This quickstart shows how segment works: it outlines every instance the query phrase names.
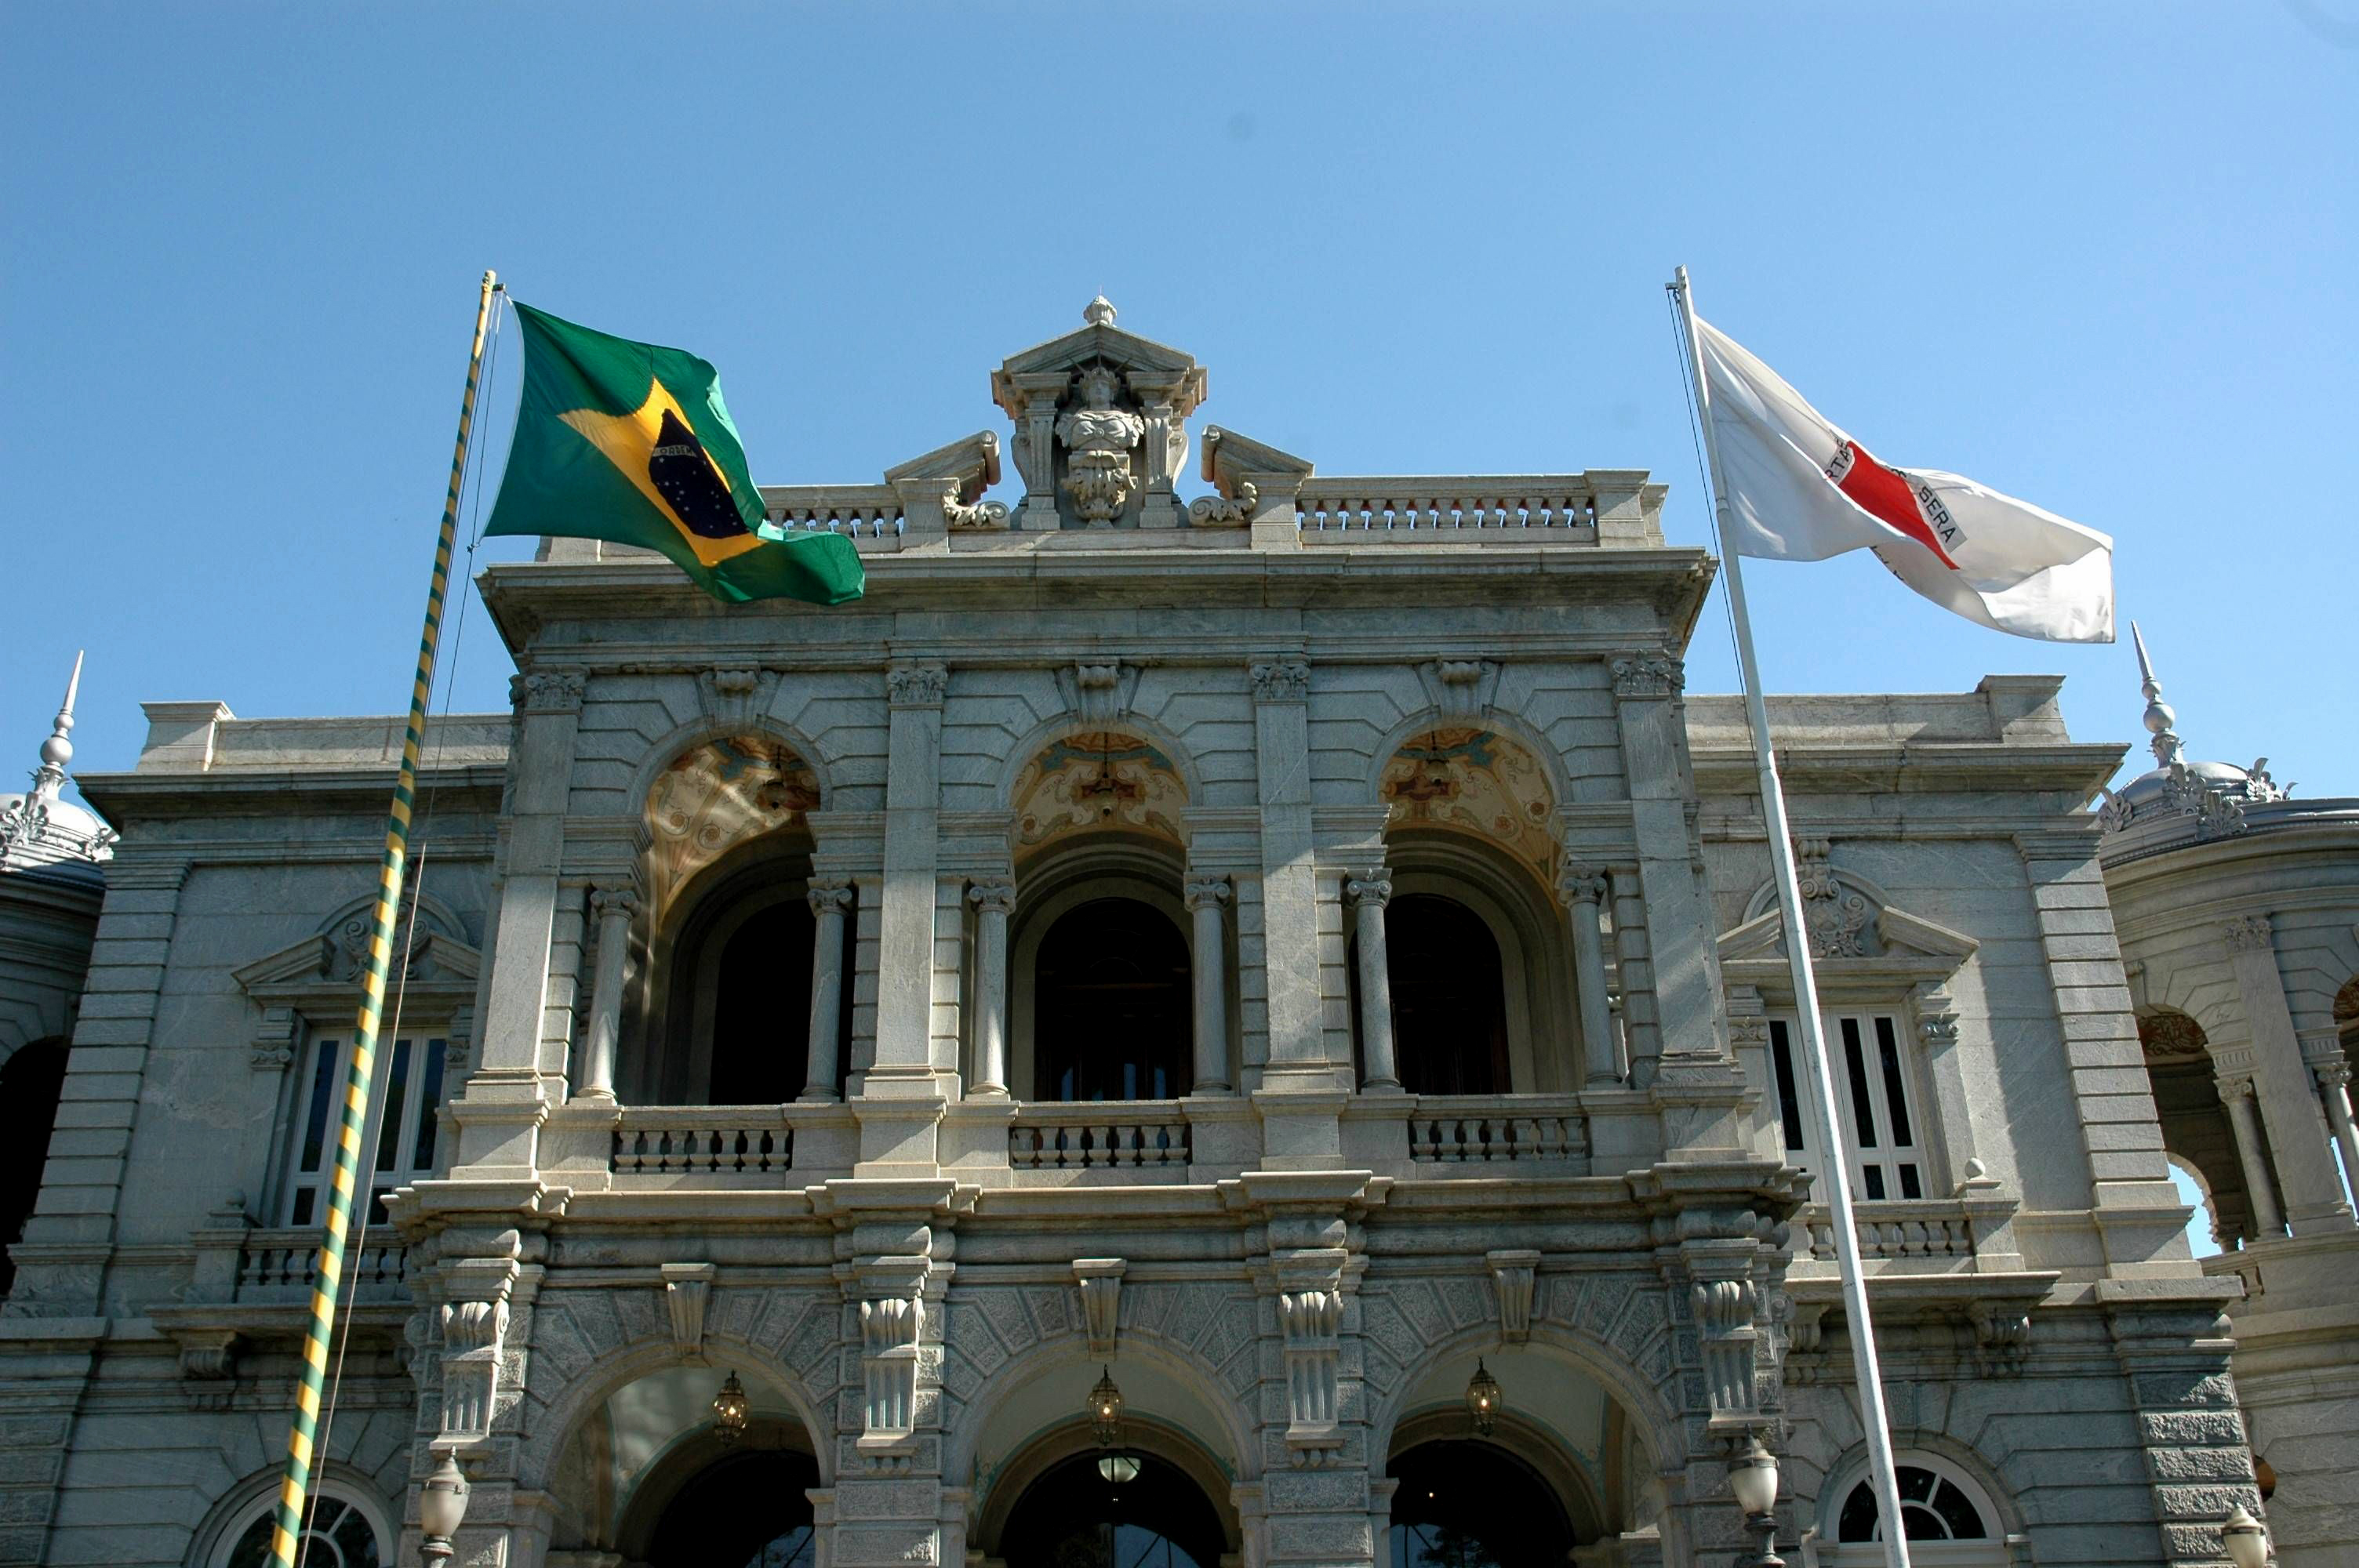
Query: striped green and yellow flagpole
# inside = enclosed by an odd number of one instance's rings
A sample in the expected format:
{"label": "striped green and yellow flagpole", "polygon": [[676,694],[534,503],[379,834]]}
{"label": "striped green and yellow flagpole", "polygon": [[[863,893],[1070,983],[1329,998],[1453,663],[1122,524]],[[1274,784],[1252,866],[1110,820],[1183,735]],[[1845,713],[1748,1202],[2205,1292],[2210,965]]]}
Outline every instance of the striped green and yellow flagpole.
{"label": "striped green and yellow flagpole", "polygon": [[495,273],[487,270],[482,282],[454,454],[434,559],[406,734],[390,812],[364,975],[364,987],[334,1158],[324,1238],[320,1250],[298,1394],[269,1559],[273,1568],[295,1568],[343,1269],[362,1143],[372,1096],[375,1051],[406,861],[423,730],[427,720],[480,373],[496,283]]}

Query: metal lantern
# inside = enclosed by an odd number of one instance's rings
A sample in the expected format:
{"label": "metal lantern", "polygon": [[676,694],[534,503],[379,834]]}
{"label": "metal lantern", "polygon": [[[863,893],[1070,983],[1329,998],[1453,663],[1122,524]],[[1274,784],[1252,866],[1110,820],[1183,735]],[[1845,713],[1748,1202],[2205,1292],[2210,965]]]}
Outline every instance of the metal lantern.
{"label": "metal lantern", "polygon": [[1476,1434],[1489,1436],[1495,1430],[1498,1412],[1504,1402],[1503,1390],[1495,1377],[1489,1373],[1484,1361],[1478,1357],[1478,1367],[1466,1390],[1466,1400]]}
{"label": "metal lantern", "polygon": [[724,1446],[733,1445],[744,1434],[749,1422],[749,1400],[744,1386],[732,1370],[712,1400],[715,1435]]}
{"label": "metal lantern", "polygon": [[1101,1447],[1110,1447],[1119,1443],[1123,1435],[1123,1395],[1110,1376],[1110,1367],[1102,1368],[1102,1377],[1089,1392],[1088,1410],[1097,1443]]}
{"label": "metal lantern", "polygon": [[2222,1530],[2223,1548],[2235,1568],[2265,1568],[2269,1557],[2269,1541],[2264,1527],[2241,1503],[2233,1509]]}

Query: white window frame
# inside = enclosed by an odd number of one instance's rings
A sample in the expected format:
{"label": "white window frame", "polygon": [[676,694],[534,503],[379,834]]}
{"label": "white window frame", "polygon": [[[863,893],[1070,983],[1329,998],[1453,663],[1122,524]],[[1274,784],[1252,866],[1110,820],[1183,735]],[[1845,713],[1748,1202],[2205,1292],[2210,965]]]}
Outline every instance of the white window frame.
{"label": "white window frame", "polygon": [[[446,1022],[404,1027],[398,1035],[379,1037],[370,1112],[363,1132],[361,1154],[370,1166],[361,1172],[357,1193],[378,1200],[396,1188],[440,1174],[448,1163],[448,1138],[440,1112],[451,1089],[451,1032]],[[275,1214],[279,1223],[294,1228],[324,1225],[354,1032],[348,1024],[341,1028],[307,1028],[282,1142],[283,1173]],[[396,1139],[380,1138],[386,1109],[397,1094],[399,1105]],[[386,1222],[373,1201],[367,1213],[372,1225]],[[421,1135],[429,1141],[425,1163],[417,1161]],[[321,1122],[316,1150],[311,1146],[315,1111]],[[329,1072],[323,1086],[321,1076],[323,1061]]]}
{"label": "white window frame", "polygon": [[[1903,1450],[1895,1454],[1896,1469],[1921,1469],[1962,1492],[1980,1518],[1987,1533],[1981,1541],[1912,1541],[1908,1544],[1911,1562],[1925,1568],[2006,1568],[2016,1561],[2007,1521],[1988,1487],[1951,1462],[1933,1454]],[[1858,1487],[1870,1483],[1864,1467],[1856,1465],[1848,1467],[1837,1487],[1821,1495],[1815,1529],[1807,1543],[1806,1559],[1823,1568],[1880,1568],[1886,1558],[1881,1541],[1843,1543],[1837,1540],[1843,1510]]]}
{"label": "white window frame", "polygon": [[[1937,1196],[1924,1072],[1910,1044],[1913,1034],[1906,1007],[1840,1005],[1826,1008],[1821,1015],[1855,1202],[1915,1201]],[[1810,1173],[1814,1191],[1829,1147],[1816,1097],[1808,1087],[1797,1015],[1790,1008],[1769,1012],[1768,1080],[1773,1110],[1789,1157]],[[1862,1139],[1858,1101],[1864,1088],[1872,1138]],[[1793,1147],[1791,1130],[1799,1120],[1802,1145]],[[1856,1046],[1861,1072],[1854,1079],[1851,1061]],[[1905,1142],[1894,1137],[1902,1129],[1908,1134]],[[1788,1065],[1780,1068],[1781,1040]],[[1893,1114],[1896,1092],[1901,1114]],[[1795,1103],[1788,1102],[1789,1082]]]}
{"label": "white window frame", "polygon": [[[392,1568],[397,1560],[397,1533],[392,1526],[387,1511],[375,1498],[353,1487],[333,1480],[315,1480],[310,1494],[322,1502],[340,1502],[362,1516],[374,1535],[381,1568]],[[212,1551],[202,1559],[206,1568],[227,1568],[240,1541],[255,1524],[275,1518],[278,1498],[275,1486],[233,1515],[228,1525],[215,1536]],[[299,1543],[296,1558],[301,1563],[305,1554]],[[313,1517],[307,1504],[307,1518]]]}

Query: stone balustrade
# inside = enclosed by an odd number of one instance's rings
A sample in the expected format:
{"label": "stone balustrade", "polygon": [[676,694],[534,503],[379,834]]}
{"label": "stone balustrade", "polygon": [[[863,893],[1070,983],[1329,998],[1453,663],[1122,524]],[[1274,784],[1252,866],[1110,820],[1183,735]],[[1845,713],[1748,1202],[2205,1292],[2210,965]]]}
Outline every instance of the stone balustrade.
{"label": "stone balustrade", "polygon": [[1167,1100],[1071,1104],[1028,1104],[1019,1107],[1008,1132],[1010,1166],[1016,1171],[1171,1170],[1183,1177],[1190,1162],[1191,1145],[1189,1124],[1178,1103]]}
{"label": "stone balustrade", "polygon": [[902,497],[893,485],[764,486],[761,492],[769,522],[790,531],[830,531],[860,538],[898,537],[905,531],[906,517]]}
{"label": "stone balustrade", "polygon": [[739,1107],[635,1107],[620,1112],[613,1132],[609,1171],[618,1177],[658,1176],[678,1178],[764,1178],[782,1175],[793,1167],[794,1133],[787,1119],[796,1108],[768,1105]]}
{"label": "stone balustrade", "polygon": [[1446,533],[1485,532],[1527,536],[1538,531],[1552,531],[1559,539],[1595,543],[1597,498],[1585,475],[1311,479],[1305,481],[1297,496],[1297,525],[1307,540],[1321,535],[1349,535],[1361,543],[1365,535],[1400,534],[1430,537]]}
{"label": "stone balustrade", "polygon": [[[316,1227],[252,1230],[244,1238],[236,1263],[234,1300],[240,1304],[281,1304],[308,1303],[311,1294],[321,1243],[321,1230]],[[408,1302],[405,1247],[388,1232],[380,1232],[387,1238],[348,1249],[344,1268],[347,1303],[394,1303]]]}
{"label": "stone balustrade", "polygon": [[1508,1097],[1418,1097],[1407,1119],[1410,1161],[1419,1165],[1473,1166],[1566,1164],[1587,1160],[1587,1124],[1572,1097],[1534,1095]]}
{"label": "stone balustrade", "polygon": [[[1919,1201],[1895,1200],[1859,1203],[1854,1210],[1863,1260],[1936,1267],[1970,1265],[1976,1255],[1973,1218],[1961,1201],[1934,1199]],[[1809,1256],[1831,1263],[1837,1258],[1831,1216],[1823,1206],[1812,1205],[1800,1211],[1794,1224],[1809,1235]]]}

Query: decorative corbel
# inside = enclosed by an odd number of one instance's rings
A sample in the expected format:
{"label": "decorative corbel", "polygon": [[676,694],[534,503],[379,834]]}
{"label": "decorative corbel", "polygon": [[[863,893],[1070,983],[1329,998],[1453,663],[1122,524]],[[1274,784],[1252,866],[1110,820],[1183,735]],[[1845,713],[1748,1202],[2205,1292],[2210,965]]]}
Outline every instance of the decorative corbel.
{"label": "decorative corbel", "polygon": [[1749,1279],[1718,1278],[1700,1280],[1691,1284],[1690,1295],[1704,1366],[1706,1387],[1714,1418],[1752,1416],[1758,1407],[1755,1368],[1759,1333],[1755,1324],[1755,1287]]}
{"label": "decorative corbel", "polygon": [[442,1338],[441,1436],[456,1442],[480,1442],[488,1438],[498,1387],[498,1366],[510,1314],[505,1288],[496,1299],[449,1303],[440,1307]]}
{"label": "decorative corbel", "polygon": [[1542,1254],[1533,1249],[1490,1250],[1486,1255],[1496,1293],[1502,1341],[1508,1344],[1522,1344],[1529,1339],[1537,1266]]}
{"label": "decorative corbel", "polygon": [[746,725],[766,710],[780,679],[778,672],[766,670],[749,663],[717,665],[699,672],[698,682],[701,705],[706,718],[719,724]]}
{"label": "decorative corbel", "polygon": [[1104,1360],[1115,1354],[1119,1319],[1119,1296],[1122,1279],[1126,1271],[1125,1259],[1078,1259],[1072,1263],[1082,1302],[1083,1322],[1091,1356]]}
{"label": "decorative corbel", "polygon": [[1972,1319],[1976,1343],[1976,1365],[1983,1376],[2010,1375],[2021,1372],[2031,1330],[2029,1308],[2022,1302],[1980,1302],[1973,1307]]}
{"label": "decorative corbel", "polygon": [[1140,674],[1139,667],[1110,660],[1089,660],[1065,666],[1056,673],[1060,693],[1068,708],[1087,722],[1102,724],[1114,721],[1129,709]]}
{"label": "decorative corbel", "polygon": [[250,1045],[250,1065],[256,1071],[285,1071],[293,1065],[299,1021],[292,1005],[265,1005]]}
{"label": "decorative corbel", "polygon": [[1492,711],[1500,667],[1495,661],[1480,659],[1438,659],[1416,666],[1428,702],[1444,719],[1480,719],[1487,718]]}
{"label": "decorative corbel", "polygon": [[717,1270],[712,1262],[665,1263],[660,1269],[676,1349],[684,1363],[701,1366],[706,1364],[703,1346],[707,1307]]}

